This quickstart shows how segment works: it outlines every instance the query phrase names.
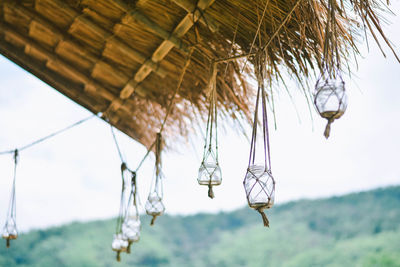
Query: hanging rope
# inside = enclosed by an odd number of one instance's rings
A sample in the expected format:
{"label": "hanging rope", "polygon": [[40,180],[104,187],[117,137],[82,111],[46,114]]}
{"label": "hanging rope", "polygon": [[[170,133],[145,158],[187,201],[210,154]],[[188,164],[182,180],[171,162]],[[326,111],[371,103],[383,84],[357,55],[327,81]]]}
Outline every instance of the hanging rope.
{"label": "hanging rope", "polygon": [[340,56],[338,50],[338,46],[337,42],[338,38],[337,31],[336,19],[335,10],[336,9],[335,4],[333,0],[329,0],[328,2],[327,21],[325,27],[325,32],[323,52],[323,71],[328,73],[328,77],[332,77],[339,73],[336,72],[340,70],[341,65],[340,60]]}
{"label": "hanging rope", "polygon": [[122,233],[122,223],[126,212],[125,209],[125,188],[126,190],[124,173],[127,169],[127,167],[125,163],[123,162],[121,165],[121,171],[122,185],[121,189],[120,206],[119,213],[117,221],[116,230],[116,234],[118,234]]}
{"label": "hanging rope", "polygon": [[[269,227],[269,222],[264,210],[270,208],[273,204],[274,200],[275,182],[274,178],[272,177],[271,166],[269,137],[266,94],[264,83],[265,73],[265,66],[266,56],[265,51],[259,50],[255,57],[254,68],[258,83],[256,102],[253,125],[249,161],[246,175],[243,183],[244,185],[249,206],[261,214],[264,226]],[[258,114],[261,103],[262,124],[264,159],[263,167],[255,164],[257,139],[258,119]]]}
{"label": "hanging rope", "polygon": [[[78,121],[64,128],[54,132],[31,143],[28,144],[17,149],[18,151],[22,151],[40,143],[41,143],[64,132],[77,126],[97,116],[96,114],[93,114],[88,117]],[[14,153],[15,150],[8,150],[0,152],[0,155],[9,154]]]}
{"label": "hanging rope", "polygon": [[156,161],[155,159],[156,174],[156,178],[157,176],[156,182],[158,182],[158,178],[160,173],[161,173],[161,157],[162,143],[162,139],[160,131],[158,134],[157,132],[156,143],[156,150],[155,155]]}
{"label": "hanging rope", "polygon": [[155,165],[155,170],[150,189],[150,192],[145,206],[147,214],[152,216],[152,219],[150,225],[154,225],[156,218],[164,213],[165,209],[164,205],[162,202],[163,195],[162,174],[161,152],[162,150],[162,138],[161,133],[158,133],[156,139],[155,158],[156,156]]}
{"label": "hanging rope", "polygon": [[341,67],[340,56],[338,50],[338,40],[336,18],[336,1],[332,0],[328,0],[327,15],[323,48],[322,69],[321,73],[316,82],[314,96],[314,104],[320,116],[326,119],[327,123],[324,132],[325,139],[329,137],[332,123],[343,115],[347,107],[347,96],[345,92],[345,85],[341,73]]}
{"label": "hanging rope", "polygon": [[207,85],[207,93],[209,101],[209,105],[205,138],[204,143],[203,158],[199,169],[198,182],[201,185],[208,185],[208,195],[210,198],[214,198],[213,186],[221,184],[221,173],[218,161],[218,154],[217,111],[217,107],[216,103],[217,99],[216,85],[217,69],[217,64],[214,62],[212,62],[211,67],[211,72],[209,81]]}
{"label": "hanging rope", "polygon": [[[254,37],[250,47],[249,54],[251,54],[253,50],[254,45],[256,41],[257,37],[259,34],[260,29],[264,19],[265,13],[267,9],[268,3],[269,5],[269,0],[267,0],[264,7],[263,13],[261,19],[259,19],[257,29]],[[246,66],[247,65],[248,57],[247,57],[242,69],[241,71],[242,73]],[[258,11],[257,13],[258,16]],[[258,10],[258,8],[256,9]]]}
{"label": "hanging rope", "polygon": [[[182,82],[187,70],[188,66],[190,65],[191,59],[195,46],[192,46],[190,49],[185,61],[181,74],[179,78],[177,86],[170,100],[170,102],[167,108],[167,111],[162,122],[159,133],[161,134],[163,131],[164,127],[172,109],[175,99],[175,98],[181,87]],[[154,147],[156,142],[156,140],[155,140],[148,149],[146,153],[138,165],[138,166],[134,172],[138,172],[144,162]]]}
{"label": "hanging rope", "polygon": [[[140,237],[140,221],[138,207],[138,203],[137,199],[138,195],[136,179],[136,173],[129,170],[131,177],[131,189],[126,207],[124,218],[123,234],[128,241],[127,253],[130,253],[130,247],[133,242],[138,242]],[[131,213],[133,208],[133,214]]]}
{"label": "hanging rope", "polygon": [[260,99],[261,96],[261,99],[262,126],[264,143],[264,149],[265,171],[271,171],[270,153],[269,134],[268,125],[267,110],[266,95],[264,83],[265,63],[265,53],[261,50],[255,58],[255,69],[258,85],[254,118],[252,134],[251,145],[250,149],[249,166],[255,163],[256,144],[258,123],[258,111]]}
{"label": "hanging rope", "polygon": [[10,240],[16,239],[18,235],[18,232],[16,226],[16,173],[19,156],[18,149],[14,150],[14,171],[12,187],[7,214],[6,222],[3,229],[2,237],[6,239],[6,247],[9,248],[10,246]]}
{"label": "hanging rope", "polygon": [[[120,261],[120,256],[121,252],[125,252],[130,253],[130,247],[133,242],[137,242],[139,240],[140,232],[140,225],[139,214],[137,206],[137,198],[136,200],[137,192],[136,177],[136,173],[129,170],[124,161],[121,165],[121,172],[122,184],[121,193],[119,214],[118,215],[116,229],[113,242],[112,243],[112,249],[117,253],[116,257],[117,261]],[[127,186],[128,178],[131,183],[131,187],[128,199],[126,202],[126,194]],[[133,214],[130,213],[131,205],[132,204],[134,210]],[[126,173],[130,173],[130,178],[126,177]]]}
{"label": "hanging rope", "polygon": [[[114,131],[114,127],[110,124],[111,131],[113,139],[117,149],[117,151],[121,161],[122,162],[125,164],[125,161],[122,155],[122,153],[119,145]],[[127,168],[126,165],[125,167]]]}

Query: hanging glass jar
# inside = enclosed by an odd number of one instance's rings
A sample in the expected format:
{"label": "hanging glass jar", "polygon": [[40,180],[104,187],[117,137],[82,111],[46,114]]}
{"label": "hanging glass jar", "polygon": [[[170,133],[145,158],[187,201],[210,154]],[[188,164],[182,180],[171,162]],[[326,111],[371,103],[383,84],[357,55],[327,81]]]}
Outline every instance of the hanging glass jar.
{"label": "hanging glass jar", "polygon": [[214,193],[212,187],[215,186],[220,185],[222,181],[222,176],[221,171],[218,160],[218,149],[217,128],[217,124],[216,87],[217,65],[213,62],[212,68],[212,72],[210,81],[208,86],[209,90],[209,103],[210,101],[207,123],[203,156],[201,164],[199,169],[198,176],[198,183],[201,185],[205,185],[209,187],[208,194],[209,198],[214,198]]}
{"label": "hanging glass jar", "polygon": [[129,170],[128,171],[131,175],[131,189],[128,200],[127,204],[126,211],[122,225],[122,232],[123,236],[128,242],[127,253],[130,253],[130,248],[132,243],[140,241],[140,237],[141,223],[138,209],[137,196],[137,192],[136,173]]}
{"label": "hanging glass jar", "polygon": [[[116,259],[120,262],[120,256],[121,252],[130,252],[130,246],[132,242],[136,242],[139,240],[140,232],[140,222],[139,215],[136,203],[136,173],[129,170],[124,162],[121,165],[122,188],[121,191],[120,208],[118,217],[117,221],[116,232],[113,239],[112,246],[112,250],[117,252]],[[129,181],[131,185],[131,189],[129,192],[129,197],[126,196],[128,191],[126,185],[129,185]]]}
{"label": "hanging glass jar", "polygon": [[118,262],[121,260],[120,253],[123,252],[127,252],[128,248],[128,242],[123,236],[120,232],[119,234],[115,234],[112,243],[112,250],[116,252],[117,254],[116,258]]}
{"label": "hanging glass jar", "polygon": [[162,172],[161,156],[162,146],[162,140],[161,133],[157,133],[156,142],[156,146],[155,157],[156,157],[155,164],[155,169],[149,195],[147,201],[145,205],[146,213],[152,217],[150,225],[154,225],[155,219],[163,214],[165,210],[165,206],[162,202],[163,194],[163,188],[162,181],[163,177]]}
{"label": "hanging glass jar", "polygon": [[14,240],[18,238],[18,233],[16,225],[16,175],[16,171],[18,160],[18,150],[14,150],[14,174],[12,187],[9,205],[5,224],[3,228],[2,234],[2,238],[6,240],[6,247],[9,248],[10,246],[10,240]]}
{"label": "hanging glass jar", "polygon": [[[267,112],[266,99],[266,94],[264,85],[265,65],[265,52],[261,51],[256,54],[254,66],[258,83],[258,87],[255,110],[252,134],[250,153],[249,162],[246,174],[243,183],[249,207],[254,209],[262,215],[264,226],[269,227],[269,222],[264,210],[273,207],[275,196],[275,181],[272,175],[271,169],[270,152],[269,136]],[[264,161],[260,164],[255,164],[257,139],[258,115],[260,105],[261,105],[262,121],[262,128],[264,151]]]}
{"label": "hanging glass jar", "polygon": [[347,107],[347,96],[345,88],[345,84],[342,78],[340,67],[340,56],[338,51],[337,36],[337,27],[335,15],[335,5],[334,0],[329,0],[328,5],[328,10],[327,21],[325,29],[325,35],[323,57],[323,70],[319,78],[316,83],[314,94],[314,104],[320,116],[328,121],[324,133],[325,138],[328,138],[330,134],[331,126],[334,120],[339,119],[344,113]]}
{"label": "hanging glass jar", "polygon": [[317,81],[316,87],[314,95],[314,103],[317,110],[321,117],[327,119],[327,124],[324,133],[324,137],[329,138],[331,125],[335,119],[339,119],[344,113],[347,107],[347,95],[345,89],[345,85],[344,81],[340,78],[324,78]]}

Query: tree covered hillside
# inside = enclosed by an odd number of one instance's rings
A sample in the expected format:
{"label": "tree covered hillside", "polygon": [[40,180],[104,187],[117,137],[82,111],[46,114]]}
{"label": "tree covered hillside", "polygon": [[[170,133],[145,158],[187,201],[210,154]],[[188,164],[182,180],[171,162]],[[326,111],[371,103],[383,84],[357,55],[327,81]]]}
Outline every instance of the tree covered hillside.
{"label": "tree covered hillside", "polygon": [[400,266],[400,186],[387,188],[325,199],[297,201],[274,207],[268,214],[270,221],[270,229],[264,228],[259,214],[246,207],[233,212],[214,214],[199,214],[192,216],[163,216],[158,218],[154,227],[149,227],[149,216],[143,216],[143,228],[141,241],[133,245],[131,254],[122,254],[122,260],[119,264],[115,260],[115,255],[110,246],[115,226],[115,220],[97,221],[86,223],[73,223],[60,227],[33,231],[21,235],[7,250],[3,242],[0,247],[0,266],[36,266],[40,267],[69,266],[237,266],[394,266]]}

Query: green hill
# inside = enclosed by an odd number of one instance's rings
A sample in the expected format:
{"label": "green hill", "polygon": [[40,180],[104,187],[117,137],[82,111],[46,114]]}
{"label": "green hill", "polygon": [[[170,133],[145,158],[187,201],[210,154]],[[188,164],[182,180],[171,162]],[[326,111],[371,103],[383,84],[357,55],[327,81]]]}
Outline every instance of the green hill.
{"label": "green hill", "polygon": [[40,267],[71,266],[249,266],[400,266],[400,186],[387,188],[326,199],[297,201],[274,207],[269,213],[271,229],[264,228],[258,213],[245,208],[233,212],[214,214],[200,214],[192,216],[163,216],[157,219],[155,227],[148,226],[149,220],[148,216],[143,216],[143,228],[141,241],[133,246],[131,255],[123,254],[121,263],[115,262],[115,255],[110,248],[111,240],[115,225],[115,220],[97,221],[86,223],[74,223],[60,227],[34,231],[21,235],[12,245],[10,249],[6,249],[4,243],[0,247],[0,266],[36,266]]}

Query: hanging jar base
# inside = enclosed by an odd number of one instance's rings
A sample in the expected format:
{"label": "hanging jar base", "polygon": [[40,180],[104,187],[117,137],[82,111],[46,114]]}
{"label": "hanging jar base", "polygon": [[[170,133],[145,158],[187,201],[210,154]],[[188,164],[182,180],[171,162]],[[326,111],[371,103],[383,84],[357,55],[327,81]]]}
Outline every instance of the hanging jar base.
{"label": "hanging jar base", "polygon": [[262,216],[263,222],[265,227],[269,227],[269,221],[262,207],[259,207],[261,208],[256,209],[260,214]]}
{"label": "hanging jar base", "polygon": [[153,226],[156,219],[158,215],[153,215],[151,220],[150,225]]}
{"label": "hanging jar base", "polygon": [[212,186],[210,183],[208,186],[209,190],[208,188],[208,197],[212,199],[215,197],[212,187]]}

